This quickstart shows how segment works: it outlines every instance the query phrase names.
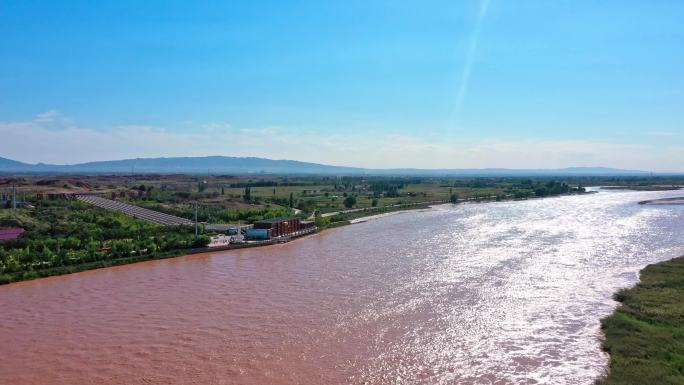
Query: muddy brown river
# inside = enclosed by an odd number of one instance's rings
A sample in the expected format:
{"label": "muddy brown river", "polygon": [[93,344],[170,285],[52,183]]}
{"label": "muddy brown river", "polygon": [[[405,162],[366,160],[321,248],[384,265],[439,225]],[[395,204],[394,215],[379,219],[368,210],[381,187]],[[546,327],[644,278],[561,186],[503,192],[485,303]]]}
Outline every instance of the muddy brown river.
{"label": "muddy brown river", "polygon": [[0,384],[203,384],[590,384],[605,370],[607,359],[600,349],[599,320],[614,309],[613,292],[636,282],[638,270],[649,263],[684,254],[684,206],[643,206],[638,201],[676,196],[682,192],[640,192],[606,191],[597,194],[526,201],[436,207],[430,210],[403,213],[328,231],[284,245],[198,255],[143,263],[0,286]]}

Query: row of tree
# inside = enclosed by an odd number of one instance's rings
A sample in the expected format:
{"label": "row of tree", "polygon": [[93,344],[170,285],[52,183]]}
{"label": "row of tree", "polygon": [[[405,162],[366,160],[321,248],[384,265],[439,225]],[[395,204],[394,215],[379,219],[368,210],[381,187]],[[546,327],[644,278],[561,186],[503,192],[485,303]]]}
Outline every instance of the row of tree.
{"label": "row of tree", "polygon": [[206,236],[195,236],[193,227],[165,227],[128,217],[119,213],[102,209],[76,201],[59,200],[55,201],[37,201],[34,210],[22,209],[14,224],[23,227],[28,231],[18,239],[0,243],[0,280],[7,275],[13,276],[27,272],[64,266],[78,265],[84,263],[136,256],[153,256],[159,253],[204,246],[210,241]]}

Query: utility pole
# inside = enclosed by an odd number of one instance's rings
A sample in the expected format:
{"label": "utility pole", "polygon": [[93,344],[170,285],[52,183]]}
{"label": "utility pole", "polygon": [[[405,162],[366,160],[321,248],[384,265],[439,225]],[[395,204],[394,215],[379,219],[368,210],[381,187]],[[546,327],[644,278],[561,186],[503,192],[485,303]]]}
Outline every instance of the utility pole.
{"label": "utility pole", "polygon": [[195,219],[195,237],[198,237],[198,207],[197,202],[194,203]]}

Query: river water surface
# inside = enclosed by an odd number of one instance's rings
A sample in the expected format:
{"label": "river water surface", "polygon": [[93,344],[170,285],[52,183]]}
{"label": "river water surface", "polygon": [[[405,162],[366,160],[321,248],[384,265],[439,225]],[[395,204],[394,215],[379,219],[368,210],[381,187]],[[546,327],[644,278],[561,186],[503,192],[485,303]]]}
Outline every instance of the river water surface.
{"label": "river water surface", "polygon": [[287,244],[156,261],[0,286],[0,384],[532,384],[589,384],[605,370],[607,359],[600,350],[599,319],[609,314],[616,304],[610,299],[616,290],[636,283],[640,267],[684,253],[684,206],[638,206],[640,200],[682,195],[682,192],[611,192],[516,202],[443,206],[424,211],[399,214],[332,230]]}

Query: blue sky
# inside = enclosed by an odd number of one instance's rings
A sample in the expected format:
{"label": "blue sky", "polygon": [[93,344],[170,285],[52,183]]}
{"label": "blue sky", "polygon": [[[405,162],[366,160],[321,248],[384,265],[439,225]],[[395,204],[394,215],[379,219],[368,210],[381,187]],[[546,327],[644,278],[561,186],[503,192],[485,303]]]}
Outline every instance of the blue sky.
{"label": "blue sky", "polygon": [[259,156],[368,167],[524,167],[545,168],[594,165],[684,172],[684,1],[508,1],[255,1],[251,2],[125,1],[75,1],[54,2],[19,0],[0,3],[0,156],[31,162],[73,163],[81,161],[154,156],[201,155]]}

